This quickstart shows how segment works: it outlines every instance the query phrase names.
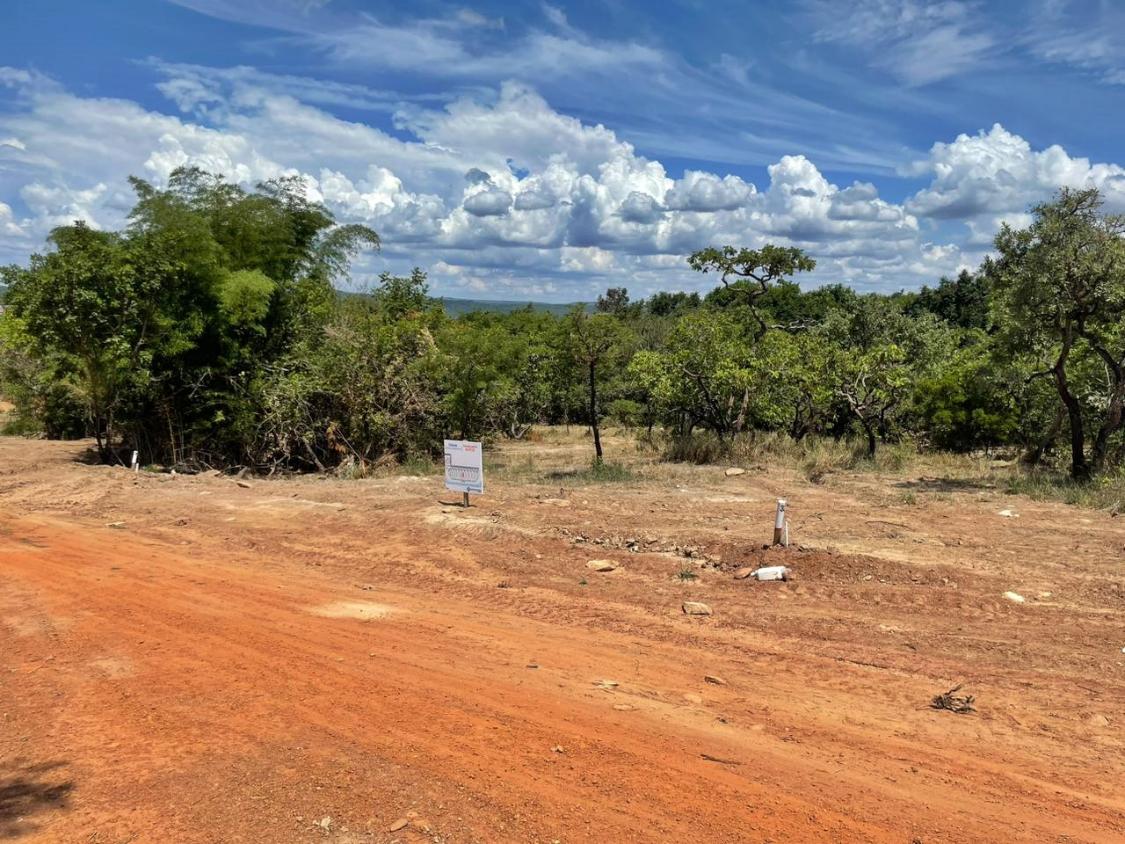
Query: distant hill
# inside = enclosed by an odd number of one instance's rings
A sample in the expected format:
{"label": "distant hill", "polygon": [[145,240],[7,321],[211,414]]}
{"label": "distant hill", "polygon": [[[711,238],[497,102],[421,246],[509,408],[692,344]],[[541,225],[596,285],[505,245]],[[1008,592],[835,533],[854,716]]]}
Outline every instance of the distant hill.
{"label": "distant hill", "polygon": [[[588,311],[593,309],[593,303],[549,303],[530,301],[502,300],[481,300],[450,297],[435,297],[436,301],[440,302],[448,315],[455,318],[467,314],[477,312],[508,313],[530,307],[536,311],[548,312],[557,316],[564,316],[577,304],[582,304]],[[368,293],[338,290],[338,294],[341,298],[366,297]]]}
{"label": "distant hill", "polygon": [[592,306],[588,303],[548,303],[528,301],[494,300],[480,300],[443,297],[438,298],[449,316],[455,317],[474,312],[484,312],[507,313],[529,307],[537,311],[545,311],[561,317],[569,312],[576,304],[580,304],[589,310]]}
{"label": "distant hill", "polygon": [[[528,301],[493,300],[482,300],[441,297],[437,298],[450,316],[455,317],[474,312],[484,312],[507,313],[529,307],[537,311],[545,311],[558,316],[566,315],[576,304],[582,304],[589,310],[592,306],[588,303],[548,303]],[[0,304],[5,300],[6,286],[0,285]],[[343,297],[366,295],[343,291],[339,291]]]}

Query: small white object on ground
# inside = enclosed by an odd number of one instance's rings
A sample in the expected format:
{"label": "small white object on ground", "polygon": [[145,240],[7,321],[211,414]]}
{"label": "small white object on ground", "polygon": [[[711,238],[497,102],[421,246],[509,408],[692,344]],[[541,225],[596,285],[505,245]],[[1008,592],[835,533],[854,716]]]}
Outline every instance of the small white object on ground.
{"label": "small white object on ground", "polygon": [[769,566],[756,569],[750,575],[760,581],[784,581],[788,579],[789,572],[787,567],[783,566]]}
{"label": "small white object on ground", "polygon": [[1015,512],[1010,509],[1005,509],[998,512],[998,516],[999,515],[1006,518],[1019,518],[1019,513]]}
{"label": "small white object on ground", "polygon": [[737,476],[745,474],[746,470],[742,468],[733,467],[729,468],[725,471],[725,477],[730,477]]}
{"label": "small white object on ground", "polygon": [[692,615],[699,615],[710,616],[713,612],[708,605],[701,602],[685,601],[682,605],[682,610],[685,614]]}
{"label": "small white object on ground", "polygon": [[1022,603],[1026,602],[1024,596],[1012,591],[1008,591],[1003,594],[1006,599],[1015,603]]}

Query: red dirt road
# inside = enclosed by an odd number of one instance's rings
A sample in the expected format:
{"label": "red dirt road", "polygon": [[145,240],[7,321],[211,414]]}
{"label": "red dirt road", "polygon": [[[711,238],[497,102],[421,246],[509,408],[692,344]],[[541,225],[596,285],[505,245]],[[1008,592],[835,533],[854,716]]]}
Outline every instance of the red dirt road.
{"label": "red dirt road", "polygon": [[[0,839],[71,842],[500,841],[1098,841],[1125,841],[1125,638],[1121,568],[1124,530],[1100,513],[1079,544],[1072,509],[1025,503],[1022,520],[997,522],[999,551],[951,555],[960,512],[996,513],[995,502],[939,501],[889,516],[913,538],[901,555],[862,557],[825,550],[787,553],[799,579],[789,585],[734,581],[727,564],[763,556],[743,531],[744,511],[763,512],[777,478],[745,478],[733,502],[725,481],[710,479],[685,499],[675,487],[572,490],[565,506],[538,487],[503,485],[468,513],[441,506],[435,480],[256,482],[247,490],[224,478],[157,479],[72,463],[73,445],[0,440]],[[670,555],[588,547],[571,536],[649,531],[722,548],[723,564],[684,584]],[[889,543],[884,527],[850,536],[868,504],[858,491],[809,487],[793,496],[797,509],[835,513],[807,537],[813,546]],[[962,679],[980,711],[966,717],[928,709],[929,697]],[[679,611],[683,598],[706,600],[716,615],[690,620]],[[586,558],[609,556],[624,564],[608,576],[586,570]],[[1024,606],[999,597],[1016,586],[1030,594]],[[1022,541],[1040,550],[1041,559],[1018,561]]]}

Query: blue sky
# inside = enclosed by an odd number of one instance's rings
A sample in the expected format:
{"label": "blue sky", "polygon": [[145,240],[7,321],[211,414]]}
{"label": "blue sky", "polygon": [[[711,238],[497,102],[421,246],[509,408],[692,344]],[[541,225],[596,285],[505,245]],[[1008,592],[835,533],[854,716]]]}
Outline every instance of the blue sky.
{"label": "blue sky", "polygon": [[1109,0],[998,2],[891,0],[795,0],[789,3],[675,2],[526,3],[363,2],[352,0],[13,1],[0,14],[0,261],[23,261],[52,227],[80,218],[102,227],[120,226],[130,203],[127,174],[159,182],[177,165],[193,162],[248,184],[285,173],[298,173],[341,220],[367,222],[384,236],[385,249],[357,265],[357,287],[381,271],[425,267],[437,293],[488,298],[585,299],[607,286],[627,286],[635,297],[660,289],[707,289],[712,282],[688,271],[684,255],[707,244],[795,243],[819,259],[811,284],[841,281],[863,289],[907,289],[980,262],[1000,222],[1024,223],[1028,207],[1063,185],[1098,185],[1112,208],[1125,210],[1125,156],[1119,143],[1125,121],[1125,4]]}

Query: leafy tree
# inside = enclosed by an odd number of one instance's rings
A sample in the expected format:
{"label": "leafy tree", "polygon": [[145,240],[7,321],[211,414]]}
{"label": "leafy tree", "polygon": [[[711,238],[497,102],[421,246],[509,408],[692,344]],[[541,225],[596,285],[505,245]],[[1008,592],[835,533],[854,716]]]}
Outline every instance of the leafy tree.
{"label": "leafy tree", "polygon": [[821,333],[771,331],[753,348],[752,359],[757,376],[755,424],[771,428],[785,429],[792,438],[799,441],[809,434],[821,430],[830,416],[834,398],[829,375],[832,349]]}
{"label": "leafy tree", "polygon": [[622,340],[624,333],[620,322],[607,314],[590,315],[580,306],[573,309],[566,317],[566,328],[568,345],[572,359],[586,370],[586,379],[588,390],[587,412],[595,447],[595,464],[603,462],[603,451],[600,434],[600,418],[602,410],[598,400],[598,388],[599,378],[604,372],[604,365],[613,360],[614,354]]}
{"label": "leafy tree", "polygon": [[49,240],[52,251],[32,257],[28,268],[6,268],[3,277],[11,283],[10,306],[23,324],[37,355],[63,377],[69,377],[86,404],[89,424],[104,460],[115,460],[119,450],[139,449],[143,459],[177,462],[244,459],[260,416],[260,380],[269,366],[315,338],[331,311],[332,281],[358,249],[379,243],[376,234],[363,227],[335,226],[328,210],[306,199],[302,181],[288,178],[263,183],[252,193],[193,167],[175,171],[163,190],[137,179],[131,180],[138,198],[124,233],[97,232],[81,224],[55,229]]}
{"label": "leafy tree", "polygon": [[678,321],[663,351],[642,351],[635,356],[630,366],[631,372],[646,388],[681,434],[689,434],[694,427],[701,426],[713,431],[721,438],[733,437],[742,430],[747,420],[755,374],[751,366],[750,350],[738,321],[729,313],[702,309],[687,314]]}
{"label": "leafy tree", "polygon": [[887,440],[895,433],[901,419],[909,409],[912,389],[917,380],[925,377],[950,356],[955,345],[955,338],[948,326],[942,326],[932,315],[911,319],[903,312],[902,303],[886,297],[868,296],[856,299],[850,306],[834,311],[819,330],[832,348],[828,374],[835,393],[848,415],[858,426],[866,439],[868,454],[874,456],[878,439]]}
{"label": "leafy tree", "polygon": [[939,448],[961,452],[992,447],[1018,439],[1020,419],[1017,407],[1018,394],[1011,391],[1012,374],[1009,368],[998,367],[992,356],[990,346],[978,333],[977,337],[952,354],[940,367],[933,367],[930,373],[916,383],[914,411],[918,414],[920,430]]}
{"label": "leafy tree", "polygon": [[988,275],[962,270],[955,279],[942,278],[935,289],[924,285],[908,309],[908,313],[913,316],[928,312],[947,322],[960,328],[986,330],[991,327],[990,304],[991,293]]}
{"label": "leafy tree", "polygon": [[20,320],[35,350],[44,357],[57,357],[82,379],[92,431],[103,459],[111,459],[118,414],[130,397],[130,392],[141,388],[151,376],[150,365],[156,349],[163,343],[175,344],[185,328],[171,323],[158,309],[164,287],[175,280],[174,267],[149,267],[125,238],[116,234],[96,231],[80,223],[54,230],[49,239],[56,251],[32,257],[29,269],[8,267],[4,273],[9,285],[8,304],[15,318]]}
{"label": "leafy tree", "polygon": [[815,270],[816,261],[798,248],[767,244],[759,250],[729,246],[707,248],[689,255],[689,265],[700,273],[719,272],[721,283],[747,307],[756,324],[755,339],[762,339],[769,327],[759,306],[760,300],[770,292],[771,288],[784,282],[795,273]]}
{"label": "leafy tree", "polygon": [[662,291],[652,295],[644,304],[646,309],[650,315],[660,317],[669,316],[678,312],[694,309],[701,305],[701,299],[698,293],[674,292],[666,292]]}
{"label": "leafy tree", "polygon": [[[995,240],[997,258],[987,260],[984,268],[994,287],[1002,342],[1011,353],[1030,354],[1044,363],[1032,377],[1052,378],[1068,417],[1070,433],[1071,476],[1081,480],[1105,469],[1112,437],[1121,429],[1125,402],[1125,239],[1125,216],[1102,214],[1102,198],[1096,189],[1077,190],[1063,189],[1054,201],[1035,206],[1033,223],[1023,230],[1004,225]],[[1091,454],[1087,454],[1087,421],[1084,417],[1084,405],[1075,376],[1084,352],[1095,356],[1103,368],[1104,375],[1090,423],[1095,435]]]}
{"label": "leafy tree", "polygon": [[379,277],[379,285],[374,295],[379,308],[391,319],[398,319],[436,306],[436,302],[429,297],[427,276],[420,268],[414,268],[409,277],[400,277],[384,272]]}
{"label": "leafy tree", "polygon": [[629,309],[629,297],[625,287],[610,287],[604,295],[598,295],[596,306],[597,312],[609,314],[620,317],[625,316]]}

